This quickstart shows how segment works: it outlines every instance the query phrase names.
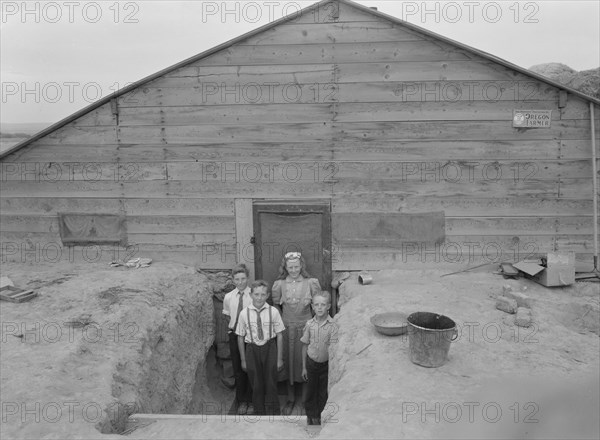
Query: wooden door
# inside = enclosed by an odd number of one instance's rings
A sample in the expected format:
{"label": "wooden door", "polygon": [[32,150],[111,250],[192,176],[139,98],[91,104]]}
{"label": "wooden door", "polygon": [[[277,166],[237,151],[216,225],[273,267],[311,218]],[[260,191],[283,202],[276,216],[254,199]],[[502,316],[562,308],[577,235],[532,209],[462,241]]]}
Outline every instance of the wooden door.
{"label": "wooden door", "polygon": [[297,251],[301,252],[307,264],[307,271],[313,277],[319,279],[321,286],[324,290],[330,290],[331,276],[331,231],[330,204],[326,203],[310,204],[293,204],[271,203],[267,202],[255,203],[253,208],[254,234],[255,279],[264,279],[271,285],[278,278],[279,268],[283,255],[288,252]]}

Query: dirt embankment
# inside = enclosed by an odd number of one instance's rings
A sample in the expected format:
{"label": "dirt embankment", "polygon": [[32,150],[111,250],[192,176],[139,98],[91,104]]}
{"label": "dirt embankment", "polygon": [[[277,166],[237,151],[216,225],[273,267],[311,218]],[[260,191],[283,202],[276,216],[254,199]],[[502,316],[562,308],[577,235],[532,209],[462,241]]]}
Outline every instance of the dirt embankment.
{"label": "dirt embankment", "polygon": [[[597,284],[579,283],[570,287],[549,289],[527,280],[505,280],[484,270],[480,272],[464,273],[442,278],[440,270],[373,271],[373,285],[359,286],[355,274],[343,283],[340,290],[341,312],[335,319],[340,328],[338,343],[332,345],[330,357],[330,389],[326,421],[319,438],[597,438],[600,433],[598,418],[600,391],[598,380],[600,373],[600,291]],[[428,311],[445,315],[456,321],[460,336],[451,344],[448,363],[438,368],[425,368],[410,362],[409,338],[405,336],[391,337],[378,334],[369,321],[370,316],[389,311],[413,312]],[[504,283],[518,289],[525,286],[531,299],[534,324],[530,329],[514,326],[515,316],[496,310],[495,303]]]}
{"label": "dirt embankment", "polygon": [[187,413],[197,377],[203,378],[205,356],[214,339],[212,294],[206,278],[190,267],[166,263],[154,263],[148,268],[111,268],[104,264],[86,264],[75,266],[67,264],[21,265],[8,263],[2,266],[2,276],[9,276],[16,286],[36,289],[40,296],[29,302],[17,304],[3,302],[0,311],[2,326],[1,390],[2,394],[2,430],[4,438],[100,438],[99,433],[115,433],[124,429],[126,419],[132,412],[151,413]]}

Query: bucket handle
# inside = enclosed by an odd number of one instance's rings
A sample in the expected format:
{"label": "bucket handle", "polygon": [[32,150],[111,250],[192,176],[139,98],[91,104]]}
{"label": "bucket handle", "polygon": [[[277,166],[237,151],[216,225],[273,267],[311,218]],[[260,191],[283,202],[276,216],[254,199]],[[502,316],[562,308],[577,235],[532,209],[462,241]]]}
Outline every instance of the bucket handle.
{"label": "bucket handle", "polygon": [[456,340],[457,339],[459,334],[457,329],[455,328],[454,327],[453,337],[452,335],[451,342]]}

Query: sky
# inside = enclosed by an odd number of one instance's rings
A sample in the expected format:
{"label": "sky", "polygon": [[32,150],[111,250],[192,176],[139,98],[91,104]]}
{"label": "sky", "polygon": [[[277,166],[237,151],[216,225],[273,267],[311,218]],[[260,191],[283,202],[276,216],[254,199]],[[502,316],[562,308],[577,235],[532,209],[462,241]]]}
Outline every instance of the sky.
{"label": "sky", "polygon": [[[149,0],[135,1],[100,0],[92,1],[7,1],[1,0],[2,15],[0,26],[0,80],[2,87],[0,118],[1,123],[53,123],[133,82],[315,2],[278,0],[162,1]],[[541,63],[562,62],[577,71],[600,67],[600,0],[487,1],[483,0],[443,1],[359,0],[357,2],[499,57],[525,68]]]}

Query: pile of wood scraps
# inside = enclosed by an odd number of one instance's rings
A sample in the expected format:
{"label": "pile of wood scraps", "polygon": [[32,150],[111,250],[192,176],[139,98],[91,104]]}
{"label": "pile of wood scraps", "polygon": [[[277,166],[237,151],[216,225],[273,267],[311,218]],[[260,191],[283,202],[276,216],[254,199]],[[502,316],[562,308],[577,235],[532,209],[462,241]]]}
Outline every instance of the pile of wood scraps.
{"label": "pile of wood scraps", "polygon": [[0,300],[8,301],[18,303],[29,301],[39,294],[31,289],[22,289],[14,286],[13,282],[7,277],[2,277],[2,281],[0,285]]}

